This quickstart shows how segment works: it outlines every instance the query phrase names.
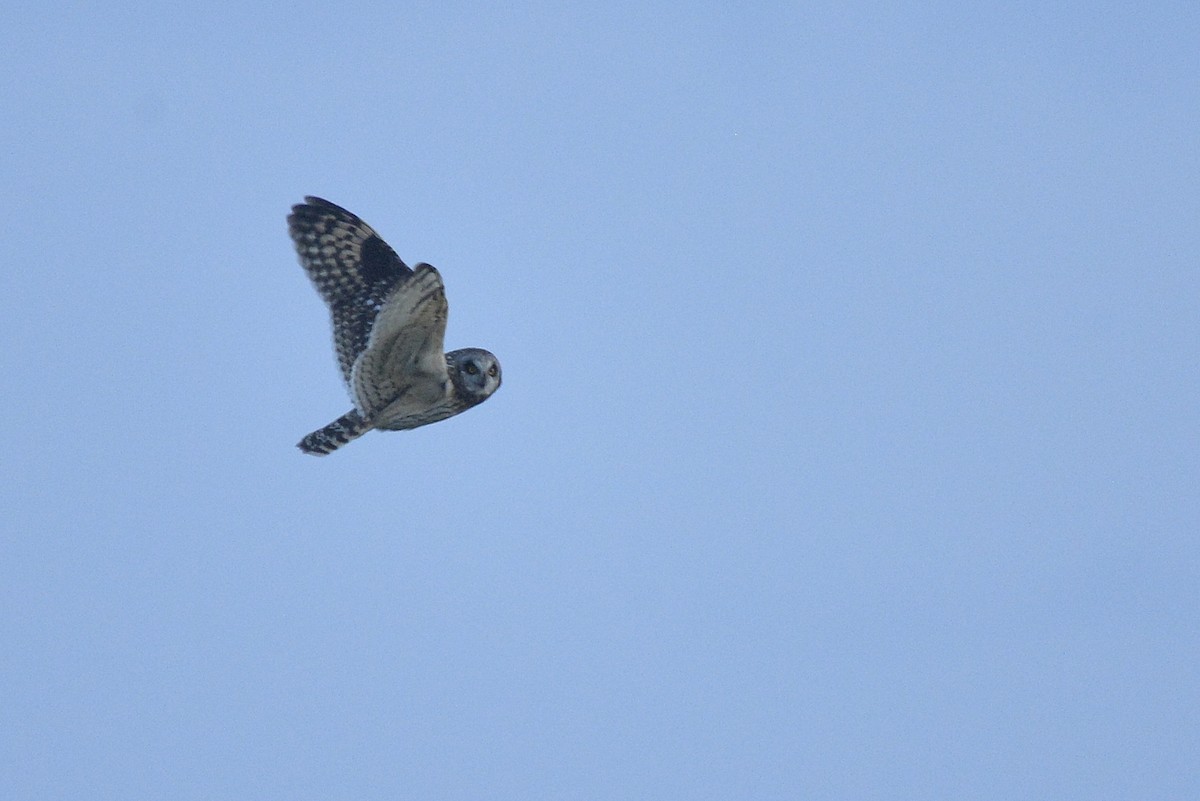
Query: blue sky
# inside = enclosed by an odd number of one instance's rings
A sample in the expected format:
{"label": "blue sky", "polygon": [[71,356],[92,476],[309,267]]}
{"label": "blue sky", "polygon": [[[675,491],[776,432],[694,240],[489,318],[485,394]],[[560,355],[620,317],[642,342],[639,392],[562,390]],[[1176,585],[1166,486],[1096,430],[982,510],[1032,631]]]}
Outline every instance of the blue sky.
{"label": "blue sky", "polygon": [[[1200,415],[1197,411],[1200,277],[1200,12],[1193,3],[1109,4],[556,4],[300,4],[60,5],[12,9],[0,34],[0,176],[10,207],[0,246],[8,284],[0,299],[6,436],[0,564],[0,797],[7,799],[1106,799],[1194,797],[1200,792]],[[486,346],[504,364],[505,386],[479,409],[419,431],[369,435],[324,460],[302,456],[293,443],[350,408],[332,358],[326,312],[294,259],[283,217],[306,193],[327,197],[364,217],[410,262],[431,261],[444,275],[451,307],[447,347]]]}

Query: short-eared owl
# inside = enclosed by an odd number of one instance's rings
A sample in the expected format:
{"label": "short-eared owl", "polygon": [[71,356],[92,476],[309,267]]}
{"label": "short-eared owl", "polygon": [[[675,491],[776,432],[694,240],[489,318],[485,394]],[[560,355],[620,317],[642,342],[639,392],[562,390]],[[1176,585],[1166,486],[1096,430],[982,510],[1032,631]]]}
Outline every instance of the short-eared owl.
{"label": "short-eared owl", "polygon": [[317,197],[305,197],[305,203],[294,206],[288,218],[289,231],[302,265],[331,312],[335,347],[343,379],[349,388],[355,408],[297,443],[303,452],[323,456],[372,429],[405,430],[444,420],[488,399],[501,384],[501,368],[494,354],[474,347],[443,353],[448,307],[441,278],[436,269],[422,262],[410,269],[369,225],[345,209]]}

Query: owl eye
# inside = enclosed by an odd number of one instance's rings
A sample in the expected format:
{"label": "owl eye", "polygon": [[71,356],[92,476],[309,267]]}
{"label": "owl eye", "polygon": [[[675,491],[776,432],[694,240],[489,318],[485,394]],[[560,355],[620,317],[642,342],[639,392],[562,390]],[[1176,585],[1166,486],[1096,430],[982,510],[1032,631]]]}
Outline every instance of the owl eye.
{"label": "owl eye", "polygon": [[470,375],[475,375],[479,373],[479,369],[476,363],[472,362],[468,362],[464,369],[466,373]]}
{"label": "owl eye", "polygon": [[496,376],[498,372],[498,369],[496,365],[491,365],[488,370],[488,375],[492,377]]}

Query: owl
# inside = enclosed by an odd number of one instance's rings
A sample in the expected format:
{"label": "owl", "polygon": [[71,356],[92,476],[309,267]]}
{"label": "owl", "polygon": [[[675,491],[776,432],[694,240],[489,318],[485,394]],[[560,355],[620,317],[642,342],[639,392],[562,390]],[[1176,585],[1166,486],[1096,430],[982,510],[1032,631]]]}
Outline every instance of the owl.
{"label": "owl", "polygon": [[336,357],[355,408],[326,426],[305,436],[297,445],[306,454],[325,455],[373,429],[406,430],[443,420],[484,402],[501,386],[501,368],[494,354],[475,347],[443,353],[448,306],[441,277],[435,268],[422,262],[410,269],[369,225],[345,209],[318,197],[308,197],[288,215],[288,229],[303,267],[331,312]]}

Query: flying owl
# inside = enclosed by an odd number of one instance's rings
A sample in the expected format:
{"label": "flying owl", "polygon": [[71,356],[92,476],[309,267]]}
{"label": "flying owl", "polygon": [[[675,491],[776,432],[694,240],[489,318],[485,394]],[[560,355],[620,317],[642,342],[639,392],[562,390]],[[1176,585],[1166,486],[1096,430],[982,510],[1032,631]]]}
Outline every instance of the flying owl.
{"label": "flying owl", "polygon": [[501,386],[501,368],[494,354],[474,347],[443,353],[448,306],[441,277],[435,268],[422,262],[410,269],[370,226],[353,214],[329,201],[309,196],[305,203],[293,206],[287,225],[301,264],[330,309],[337,359],[355,408],[324,427],[305,436],[297,445],[306,454],[325,455],[373,429],[406,430],[447,419],[485,401]]}

